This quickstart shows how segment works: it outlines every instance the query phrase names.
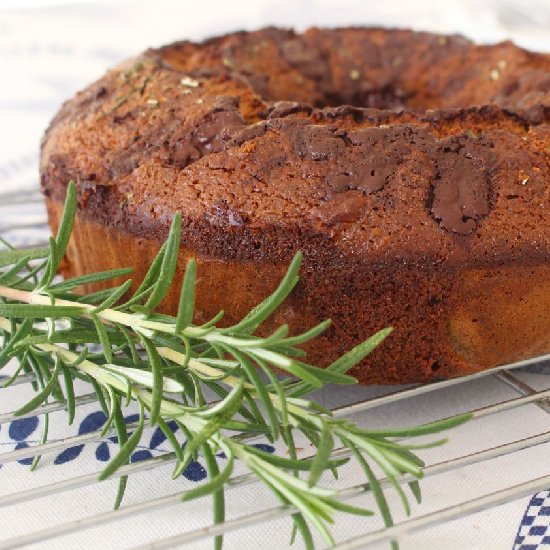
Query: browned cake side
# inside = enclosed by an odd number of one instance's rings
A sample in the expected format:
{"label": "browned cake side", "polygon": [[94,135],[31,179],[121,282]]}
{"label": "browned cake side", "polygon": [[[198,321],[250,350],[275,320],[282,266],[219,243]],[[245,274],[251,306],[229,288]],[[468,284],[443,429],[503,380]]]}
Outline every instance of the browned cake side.
{"label": "browned cake side", "polygon": [[[136,284],[164,238],[173,213],[182,211],[184,222],[180,275],[189,255],[199,259],[197,323],[225,308],[227,323],[238,319],[275,287],[296,249],[304,250],[303,278],[286,305],[273,317],[272,326],[285,321],[298,331],[330,316],[335,324],[310,350],[312,360],[324,365],[381,327],[394,325],[393,336],[353,373],[364,383],[399,383],[454,376],[550,350],[550,286],[550,136],[549,121],[550,57],[521,50],[510,43],[479,47],[463,39],[407,31],[360,29],[310,30],[302,35],[276,29],[230,35],[198,44],[183,42],[150,52],[114,70],[66,103],[50,126],[43,143],[41,172],[52,228],[56,228],[67,183],[74,178],[80,194],[75,236],[67,255],[65,275],[125,265],[136,266]],[[178,288],[163,305],[174,311]]]}

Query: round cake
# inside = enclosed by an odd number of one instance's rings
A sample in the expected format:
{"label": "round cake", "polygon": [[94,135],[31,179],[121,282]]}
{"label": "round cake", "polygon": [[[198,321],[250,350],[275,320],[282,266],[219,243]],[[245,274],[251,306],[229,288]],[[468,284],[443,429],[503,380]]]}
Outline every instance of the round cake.
{"label": "round cake", "polygon": [[[285,322],[299,332],[329,317],[334,321],[330,329],[307,349],[310,361],[323,366],[382,327],[394,326],[393,334],[352,373],[364,384],[407,383],[451,377],[550,351],[550,56],[526,51],[508,42],[487,46],[476,45],[461,37],[376,28],[310,29],[303,34],[271,27],[255,32],[240,32],[197,43],[185,41],[150,51],[117,67],[64,104],[47,131],[42,145],[41,178],[52,229],[57,230],[68,181],[76,181],[79,203],[74,233],[62,270],[68,276],[129,265],[135,268],[134,282],[137,286],[165,237],[175,212],[183,213],[182,245],[177,277],[180,282],[188,257],[198,259],[197,323],[203,323],[223,308],[225,323],[234,323],[275,288],[296,251],[304,251],[300,284],[262,329],[266,332]],[[164,311],[176,310],[179,291],[176,285],[163,304]]]}

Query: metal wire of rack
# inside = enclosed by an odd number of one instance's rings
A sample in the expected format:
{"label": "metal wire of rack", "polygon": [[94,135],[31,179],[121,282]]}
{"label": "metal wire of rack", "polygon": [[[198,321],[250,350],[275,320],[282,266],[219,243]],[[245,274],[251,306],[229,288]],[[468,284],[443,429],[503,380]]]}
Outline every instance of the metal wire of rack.
{"label": "metal wire of rack", "polygon": [[[492,415],[498,415],[525,406],[535,407],[550,414],[550,388],[538,391],[513,373],[516,369],[550,360],[549,355],[511,364],[460,378],[391,391],[383,395],[347,404],[333,409],[335,416],[345,417],[395,403],[416,398],[476,380],[490,380],[507,386],[513,390],[514,396],[470,411],[476,420]],[[467,500],[439,510],[400,521],[390,528],[372,530],[339,542],[335,548],[342,550],[364,548],[383,541],[400,540],[412,533],[512,501],[550,487],[550,465],[547,473],[524,482],[511,484],[502,489]],[[35,543],[58,538],[99,525],[113,524],[126,518],[162,509],[180,502],[180,491],[125,506],[119,510],[90,515],[81,519],[68,521],[0,541],[0,550],[24,547]],[[0,193],[0,231],[16,242],[20,241],[17,234],[30,230],[34,239],[33,245],[41,244],[36,236],[47,236],[47,227],[39,193],[34,188],[24,192]],[[164,537],[146,545],[134,546],[135,550],[172,548],[279,519],[294,513],[292,506],[268,506],[257,512],[230,519],[223,524],[211,525]],[[525,437],[515,437],[509,442],[429,464],[424,470],[426,478],[482,463],[489,465],[498,458],[550,443],[550,430]],[[0,497],[0,508],[22,505],[60,493],[97,484],[97,471],[49,483]],[[0,453],[0,465],[100,440],[112,436],[110,432],[102,436],[100,430],[84,434]],[[175,461],[175,453],[168,453],[122,467],[115,476],[128,476],[155,469]],[[351,499],[368,492],[368,484],[358,484],[340,488],[337,495],[343,500]],[[233,476],[228,484],[229,491],[258,481],[251,473]],[[28,219],[18,223],[10,222],[9,211],[21,205],[32,206]],[[33,416],[64,410],[65,402],[56,402],[43,405]],[[78,395],[76,402],[78,407],[95,401],[95,393]],[[0,413],[0,426],[15,420],[13,412]],[[25,375],[18,378],[12,386],[30,384],[32,377]],[[344,449],[335,450],[334,457],[347,456]],[[133,429],[137,423],[129,423],[127,429]],[[403,483],[412,480],[404,477]],[[381,483],[387,485],[387,479]]]}

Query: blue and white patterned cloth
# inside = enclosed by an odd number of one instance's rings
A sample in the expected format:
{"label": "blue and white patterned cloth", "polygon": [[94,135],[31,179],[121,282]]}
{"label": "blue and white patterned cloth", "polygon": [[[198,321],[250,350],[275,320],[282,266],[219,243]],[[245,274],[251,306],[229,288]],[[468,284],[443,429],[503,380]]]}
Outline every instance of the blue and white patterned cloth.
{"label": "blue and white patterned cloth", "polygon": [[546,490],[538,493],[531,498],[520,525],[514,546],[514,550],[534,550],[545,547],[550,548],[550,491]]}
{"label": "blue and white patterned cloth", "polygon": [[[238,3],[206,0],[198,7],[175,1],[137,2],[82,2],[65,6],[62,1],[48,3],[49,7],[7,11],[0,0],[0,73],[5,80],[0,87],[0,192],[8,190],[19,202],[0,203],[0,232],[17,244],[44,238],[44,208],[37,194],[38,152],[41,135],[61,101],[101,74],[109,66],[148,47],[184,37],[199,38],[239,28],[253,28],[269,24],[296,26],[348,24],[383,24],[414,27],[441,32],[463,32],[480,41],[494,41],[511,36],[526,47],[550,51],[550,4],[544,0],[486,1],[463,0],[369,3],[359,0],[257,0]],[[490,550],[494,549],[521,550],[550,548],[550,493],[544,490],[536,495],[417,533],[400,542],[403,549]],[[545,444],[454,472],[428,478],[423,484],[424,502],[414,513],[425,514],[549,473],[550,444]],[[176,506],[33,545],[41,549],[73,548],[94,549],[128,548],[210,523],[209,503],[198,501],[184,507]],[[111,506],[116,484],[110,481],[25,504],[4,508],[0,517],[0,541],[33,530],[107,511]],[[396,426],[411,420],[419,423],[517,396],[511,389],[493,379],[477,381],[363,414],[357,420],[372,426]],[[115,451],[115,437],[46,454],[36,472],[28,472],[29,458],[0,466],[0,497],[99,470]],[[454,431],[448,446],[423,452],[426,462],[432,463],[550,430],[550,415],[532,406],[482,419]],[[125,503],[131,504],[182,490],[206,477],[201,461],[192,463],[180,479],[171,482],[169,465],[132,476]],[[290,531],[287,519],[230,534],[227,548],[286,548]],[[68,428],[64,411],[52,414],[50,440],[54,441],[99,430],[105,418],[95,403],[78,407],[74,424]],[[42,419],[31,417],[0,426],[0,447],[4,453],[38,443]],[[245,515],[276,504],[268,493],[253,485],[228,492],[228,516]],[[142,445],[132,455],[133,462],[167,453],[166,439],[157,429],[146,429]],[[381,527],[379,518],[345,518],[336,522],[335,535],[339,540]],[[375,388],[351,388],[345,395],[331,389],[318,396],[327,406],[364,399],[381,391]],[[29,387],[19,386],[1,392],[0,414],[14,409],[31,395]],[[339,483],[324,478],[326,486],[352,486],[362,478],[351,464],[343,468]],[[537,390],[550,387],[550,375],[525,372],[519,376]],[[305,441],[300,452],[305,456],[312,450]],[[392,496],[389,503],[398,511],[398,500]],[[191,548],[205,548],[202,541]],[[80,394],[90,391],[81,385]]]}

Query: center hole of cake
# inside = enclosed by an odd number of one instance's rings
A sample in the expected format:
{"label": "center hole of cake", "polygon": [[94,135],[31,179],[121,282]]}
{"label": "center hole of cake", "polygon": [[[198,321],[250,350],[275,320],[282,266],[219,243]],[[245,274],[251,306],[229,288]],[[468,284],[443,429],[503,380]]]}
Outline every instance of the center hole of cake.
{"label": "center hole of cake", "polygon": [[381,87],[376,86],[366,81],[353,86],[351,86],[347,89],[327,92],[323,101],[315,102],[315,107],[333,107],[343,105],[349,105],[362,108],[374,108],[384,110],[399,110],[407,107],[407,101],[414,94],[392,84],[387,84]]}

